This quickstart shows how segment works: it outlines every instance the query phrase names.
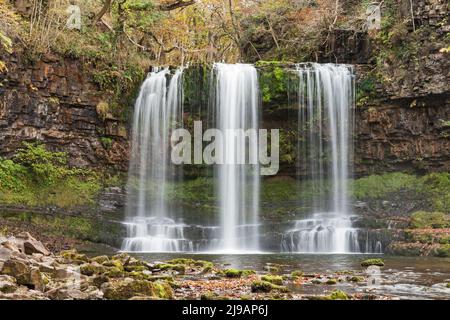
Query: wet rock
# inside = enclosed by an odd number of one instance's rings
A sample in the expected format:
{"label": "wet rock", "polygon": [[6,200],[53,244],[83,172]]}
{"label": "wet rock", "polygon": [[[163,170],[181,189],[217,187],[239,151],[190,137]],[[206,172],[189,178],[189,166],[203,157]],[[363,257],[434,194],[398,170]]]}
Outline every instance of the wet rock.
{"label": "wet rock", "polygon": [[173,292],[171,286],[164,282],[152,282],[144,280],[137,280],[128,278],[112,281],[111,281],[102,285],[102,290],[106,299],[115,300],[124,300],[129,299],[136,296],[150,296],[158,298],[167,299],[171,299],[173,296]]}

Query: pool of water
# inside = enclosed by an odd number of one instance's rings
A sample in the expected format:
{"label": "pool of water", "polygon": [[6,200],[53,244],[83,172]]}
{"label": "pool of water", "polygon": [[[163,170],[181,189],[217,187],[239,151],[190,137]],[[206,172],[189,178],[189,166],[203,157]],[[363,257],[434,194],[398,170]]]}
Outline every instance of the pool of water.
{"label": "pool of water", "polygon": [[366,282],[352,283],[347,281],[331,286],[309,284],[299,285],[291,285],[290,289],[294,292],[306,294],[320,294],[327,290],[340,289],[350,293],[370,293],[391,298],[410,299],[450,299],[450,288],[445,287],[450,280],[450,258],[416,257],[403,257],[349,254],[329,254],[325,255],[303,254],[234,254],[230,255],[208,254],[134,253],[134,256],[147,261],[161,261],[184,257],[211,261],[226,268],[251,269],[264,273],[264,267],[269,264],[281,264],[282,273],[289,273],[295,270],[301,270],[305,273],[331,275],[347,270],[353,270],[356,274],[367,275],[367,270],[360,265],[361,260],[380,257],[385,261],[385,267],[381,268],[376,277],[377,283],[370,285]]}

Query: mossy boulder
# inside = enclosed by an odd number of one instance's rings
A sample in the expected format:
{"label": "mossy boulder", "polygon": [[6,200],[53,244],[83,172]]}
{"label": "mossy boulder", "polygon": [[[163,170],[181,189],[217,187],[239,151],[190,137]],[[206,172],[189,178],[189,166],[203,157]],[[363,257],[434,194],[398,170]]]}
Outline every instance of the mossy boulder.
{"label": "mossy boulder", "polygon": [[124,276],[124,272],[123,270],[116,267],[111,267],[113,268],[109,268],[105,275],[111,278],[120,278]]}
{"label": "mossy boulder", "polygon": [[257,273],[253,270],[246,270],[230,269],[226,269],[219,272],[222,274],[226,277],[229,278],[234,278],[247,277]]}
{"label": "mossy boulder", "polygon": [[383,260],[378,258],[373,258],[375,259],[367,259],[361,262],[361,265],[362,267],[377,266],[383,267],[385,265]]}
{"label": "mossy boulder", "polygon": [[265,275],[261,277],[261,280],[264,281],[269,282],[276,285],[282,285],[283,283],[283,278],[281,276],[273,275]]}
{"label": "mossy boulder", "polygon": [[108,282],[103,288],[104,297],[109,300],[126,300],[138,296],[146,296],[164,299],[173,299],[173,291],[169,284],[165,282],[152,282],[144,280],[137,280],[129,278],[122,279]]}
{"label": "mossy boulder", "polygon": [[225,269],[227,270],[223,270],[223,274],[228,278],[237,278],[241,277],[242,273],[241,270],[233,269]]}
{"label": "mossy boulder", "polygon": [[95,262],[90,263],[84,264],[80,266],[80,273],[87,276],[97,275],[105,273],[108,269],[100,264]]}
{"label": "mossy boulder", "polygon": [[193,269],[197,271],[202,274],[208,273],[209,272],[213,270],[214,266],[213,262],[202,260],[197,260],[186,258],[176,258],[178,259],[174,259],[167,261],[167,264],[176,265],[184,265],[186,270],[187,269]]}
{"label": "mossy boulder", "polygon": [[410,227],[418,229],[427,228],[450,228],[450,215],[440,212],[433,212],[419,211],[412,214],[411,217]]}
{"label": "mossy boulder", "polygon": [[349,300],[350,298],[346,293],[340,290],[334,290],[329,296],[331,300]]}
{"label": "mossy boulder", "polygon": [[100,264],[103,264],[105,262],[109,261],[109,260],[108,256],[104,255],[100,255],[102,256],[98,256],[91,258],[92,263],[93,262],[96,262]]}
{"label": "mossy boulder", "polygon": [[362,282],[366,279],[364,277],[360,276],[350,276],[352,277],[348,277],[347,280],[351,282]]}
{"label": "mossy boulder", "polygon": [[108,260],[102,263],[102,265],[106,267],[115,268],[123,272],[124,271],[124,267],[122,261],[117,259],[111,259],[113,260]]}
{"label": "mossy boulder", "polygon": [[216,293],[209,291],[207,292],[202,294],[200,298],[200,300],[229,300],[229,298],[225,296],[222,296]]}
{"label": "mossy boulder", "polygon": [[65,250],[60,252],[60,256],[65,259],[69,260],[72,262],[81,264],[87,262],[89,262],[89,258],[84,254],[82,254],[78,253],[76,249],[72,249],[70,250]]}
{"label": "mossy boulder", "polygon": [[157,269],[159,269],[163,271],[175,271],[179,273],[180,274],[185,274],[186,272],[186,266],[182,264],[178,264],[162,263],[163,264],[158,264],[154,267]]}
{"label": "mossy boulder", "polygon": [[337,280],[334,278],[330,278],[332,279],[327,279],[327,281],[325,283],[328,285],[333,285],[337,284]]}
{"label": "mossy boulder", "polygon": [[274,284],[266,281],[253,281],[251,285],[251,291],[255,293],[261,292],[264,293],[271,292],[269,291],[275,290],[283,292],[287,292],[289,291],[286,287],[277,285]]}
{"label": "mossy boulder", "polygon": [[25,285],[29,285],[31,284],[30,273],[31,270],[29,266],[23,262],[19,260],[13,259],[11,259],[4,262],[1,272],[1,274],[8,275],[14,277],[17,281],[18,284]]}

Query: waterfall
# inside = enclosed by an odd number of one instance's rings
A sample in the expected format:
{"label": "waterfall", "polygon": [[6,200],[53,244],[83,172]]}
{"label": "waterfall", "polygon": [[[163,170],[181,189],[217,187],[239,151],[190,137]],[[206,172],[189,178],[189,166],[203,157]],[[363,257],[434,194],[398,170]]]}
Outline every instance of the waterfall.
{"label": "waterfall", "polygon": [[354,117],[353,113],[355,100],[354,80],[353,69],[346,65],[324,64],[298,64],[296,71],[299,77],[298,100],[299,110],[298,114],[299,146],[299,156],[303,161],[298,165],[306,170],[306,178],[311,181],[313,197],[310,206],[312,213],[311,218],[295,221],[293,228],[283,235],[282,244],[282,250],[287,251],[323,253],[337,253],[360,252],[357,229],[352,228],[352,216],[348,201],[348,190],[347,181],[351,174],[352,144],[353,125]]}
{"label": "waterfall", "polygon": [[[259,238],[258,230],[259,226],[258,216],[259,210],[259,180],[258,149],[247,140],[243,141],[235,137],[236,130],[259,129],[259,92],[257,71],[254,66],[247,64],[228,64],[216,63],[213,69],[214,89],[214,119],[217,129],[224,133],[223,144],[223,164],[216,165],[215,170],[217,194],[220,208],[221,241],[220,250],[228,252],[247,251],[257,251]],[[247,162],[243,164],[237,160],[244,156]],[[248,163],[256,159],[255,164]]]}
{"label": "waterfall", "polygon": [[178,69],[172,76],[168,68],[150,73],[142,85],[135,106],[132,133],[132,144],[127,191],[127,219],[125,223],[127,230],[127,236],[122,243],[122,250],[129,251],[161,252],[168,251],[193,251],[193,242],[184,238],[185,225],[176,221],[169,204],[166,199],[167,184],[176,177],[176,169],[170,160],[170,134],[173,129],[182,126],[182,118],[183,114],[181,97],[182,93],[181,83],[182,69]]}

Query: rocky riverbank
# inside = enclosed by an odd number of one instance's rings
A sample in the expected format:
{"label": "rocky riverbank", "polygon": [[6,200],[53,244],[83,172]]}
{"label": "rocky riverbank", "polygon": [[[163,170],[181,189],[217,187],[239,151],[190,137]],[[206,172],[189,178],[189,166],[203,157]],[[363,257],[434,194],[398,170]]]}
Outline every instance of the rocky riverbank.
{"label": "rocky riverbank", "polygon": [[[163,262],[148,262],[137,259],[125,253],[121,253],[111,256],[103,256],[90,257],[73,249],[62,251],[57,254],[52,253],[39,241],[25,231],[15,236],[0,237],[0,299],[78,300],[171,299],[343,299],[387,299],[370,293],[347,293],[341,290],[335,290],[337,283],[357,284],[368,280],[366,275],[360,271],[344,271],[327,274],[305,273],[299,270],[284,274],[282,265],[268,264],[263,273],[252,270],[244,270],[232,269],[207,261],[182,258]],[[316,294],[301,294],[295,291],[295,286],[314,285],[318,289]],[[370,265],[383,263],[377,260],[367,262]]]}

